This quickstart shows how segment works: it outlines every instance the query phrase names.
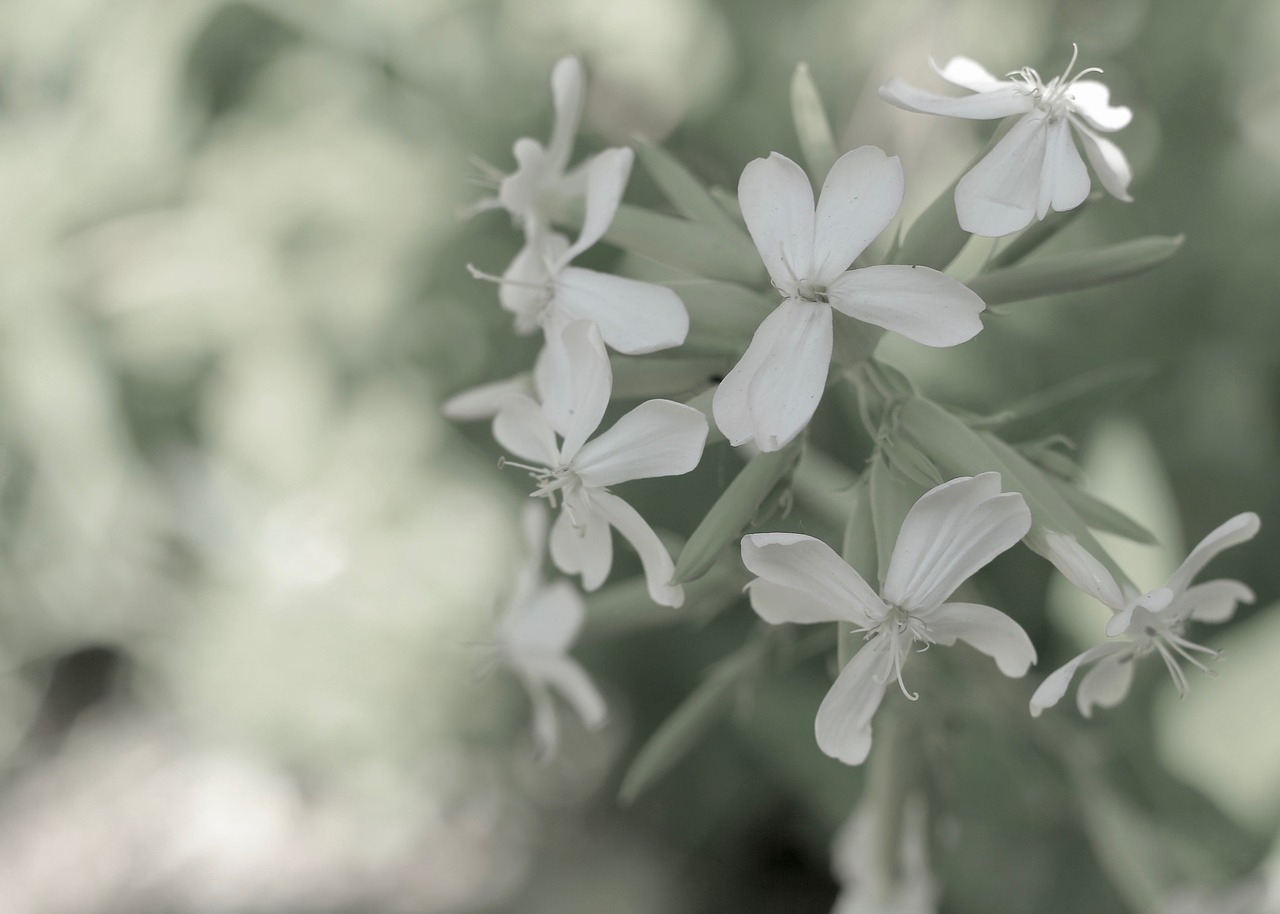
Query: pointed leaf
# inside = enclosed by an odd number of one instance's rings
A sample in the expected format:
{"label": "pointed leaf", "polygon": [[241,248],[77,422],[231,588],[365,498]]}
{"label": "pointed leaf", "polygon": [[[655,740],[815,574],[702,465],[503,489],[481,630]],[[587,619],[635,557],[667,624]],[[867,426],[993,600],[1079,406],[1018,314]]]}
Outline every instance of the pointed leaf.
{"label": "pointed leaf", "polygon": [[790,88],[790,98],[793,120],[808,172],[812,179],[819,181],[828,173],[838,154],[832,130],[819,93],[806,63],[799,63],[794,72]]}
{"label": "pointed leaf", "polygon": [[672,155],[663,148],[638,141],[636,151],[638,157],[676,211],[688,219],[711,226],[733,238],[733,244],[750,243],[741,225],[735,222],[716,201],[703,183]]}
{"label": "pointed leaf", "polygon": [[1149,236],[1089,250],[1049,256],[980,274],[969,281],[968,286],[989,305],[1019,301],[1112,283],[1150,270],[1172,257],[1183,243],[1183,236]]}
{"label": "pointed leaf", "polygon": [[765,273],[764,266],[753,245],[745,239],[740,243],[731,242],[725,234],[708,225],[660,214],[623,203],[604,237],[610,243],[645,257],[697,276],[753,284],[763,280]]}
{"label": "pointed leaf", "polygon": [[1033,223],[1016,236],[994,256],[988,262],[987,269],[991,270],[1011,266],[1020,262],[1071,224],[1095,201],[1102,198],[1102,194],[1093,194],[1080,206],[1064,212],[1051,212],[1042,220]]}
{"label": "pointed leaf", "polygon": [[1123,537],[1145,545],[1158,545],[1159,541],[1149,530],[1116,508],[1067,481],[1047,477],[1064,499],[1079,515],[1090,528]]}
{"label": "pointed leaf", "polygon": [[1059,431],[1077,421],[1095,416],[1127,395],[1141,383],[1153,377],[1156,373],[1154,365],[1148,362],[1135,362],[1105,368],[1074,377],[1019,400],[996,417],[993,425],[1007,441],[1021,441]]}

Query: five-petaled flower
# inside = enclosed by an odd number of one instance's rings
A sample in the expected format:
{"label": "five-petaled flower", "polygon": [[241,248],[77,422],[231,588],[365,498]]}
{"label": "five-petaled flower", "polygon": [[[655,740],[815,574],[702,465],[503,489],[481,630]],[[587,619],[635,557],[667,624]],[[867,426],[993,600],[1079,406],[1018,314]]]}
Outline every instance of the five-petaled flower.
{"label": "five-petaled flower", "polygon": [[1160,654],[1181,696],[1188,688],[1187,678],[1179,663],[1179,658],[1202,670],[1210,672],[1195,654],[1218,658],[1218,652],[1184,638],[1187,621],[1223,622],[1231,618],[1239,602],[1253,602],[1253,591],[1238,580],[1220,579],[1192,585],[1193,578],[1223,550],[1250,540],[1261,528],[1258,515],[1245,511],[1222,524],[1200,542],[1163,587],[1144,594],[1121,584],[1071,536],[1048,533],[1045,554],[1069,581],[1116,612],[1106,627],[1107,636],[1119,639],[1102,643],[1079,655],[1048,676],[1031,697],[1030,710],[1035,717],[1062,698],[1079,666],[1097,661],[1097,665],[1082,679],[1077,692],[1077,706],[1082,714],[1090,717],[1093,706],[1113,707],[1128,694],[1136,659],[1152,652]]}
{"label": "five-petaled flower", "polygon": [[904,192],[900,160],[866,145],[839,157],[827,176],[816,205],[808,176],[796,163],[777,153],[747,164],[739,183],[739,200],[746,226],[783,301],[759,326],[742,358],[721,383],[712,401],[716,424],[735,447],[751,439],[763,451],[776,451],[793,439],[810,421],[827,381],[833,342],[833,310],[930,346],[950,346],[969,340],[981,330],[982,300],[962,284],[937,270],[907,265],[882,265],[850,270],[850,264],[896,215]]}
{"label": "five-petaled flower", "polygon": [[612,565],[611,526],[629,541],[640,557],[652,600],[663,605],[678,606],[683,602],[683,588],[670,583],[675,568],[669,554],[648,523],[629,504],[606,487],[634,479],[680,475],[691,471],[700,461],[708,431],[706,417],[693,407],[663,399],[646,401],[621,417],[609,430],[589,441],[602,419],[611,394],[612,375],[599,329],[589,321],[574,321],[562,333],[563,370],[553,371],[543,405],[523,395],[511,395],[494,418],[493,433],[503,448],[531,464],[505,463],[528,470],[538,485],[533,494],[560,503],[561,510],[551,532],[550,551],[555,565],[568,574],[581,574],[584,588],[594,591],[603,583]]}
{"label": "five-petaled flower", "polygon": [[904,694],[913,699],[903,680],[903,666],[916,643],[952,645],[959,639],[994,658],[1001,672],[1014,678],[1024,675],[1035,658],[1035,650],[1023,629],[1011,618],[990,606],[947,601],[962,583],[1029,532],[1031,514],[1020,493],[1002,493],[999,473],[953,479],[928,491],[913,505],[903,522],[879,594],[828,546],[809,536],[785,533],[752,534],[742,539],[742,561],[757,578],[747,585],[754,610],[769,624],[838,621],[866,634],[866,642],[839,674],[819,709],[814,727],[821,751],[848,764],[859,764],[866,759],[872,743],[871,722],[890,680],[895,678]]}
{"label": "five-petaled flower", "polygon": [[879,89],[881,97],[898,107],[915,112],[973,119],[992,119],[1022,115],[984,158],[959,181],[954,194],[960,227],[975,234],[996,237],[1022,230],[1034,219],[1043,219],[1050,209],[1066,212],[1085,201],[1091,188],[1088,172],[1071,136],[1074,131],[1103,187],[1116,198],[1129,202],[1130,167],[1121,149],[1098,133],[1118,131],[1129,123],[1133,114],[1128,107],[1109,105],[1109,89],[1103,83],[1081,77],[1100,71],[1093,67],[1070,76],[1076,57],[1075,51],[1065,72],[1045,82],[1037,71],[1027,66],[1000,80],[970,58],[956,57],[935,71],[946,81],[976,93],[965,97],[944,96],[915,88],[894,77]]}

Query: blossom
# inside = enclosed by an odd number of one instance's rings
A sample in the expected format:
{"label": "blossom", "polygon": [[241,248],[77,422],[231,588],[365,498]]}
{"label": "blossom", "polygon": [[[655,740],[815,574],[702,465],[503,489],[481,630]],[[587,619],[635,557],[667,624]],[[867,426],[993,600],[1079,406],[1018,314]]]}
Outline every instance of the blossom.
{"label": "blossom", "polygon": [[742,540],[743,564],[758,577],[748,585],[752,608],[770,624],[836,622],[866,633],[866,643],[844,667],[819,708],[815,724],[818,745],[825,753],[849,764],[860,764],[868,754],[872,742],[871,723],[890,679],[895,677],[904,695],[914,700],[903,679],[903,667],[915,643],[952,645],[959,639],[994,658],[1001,672],[1010,677],[1022,677],[1036,657],[1034,649],[1024,630],[1007,615],[989,606],[947,601],[960,584],[1023,537],[1030,529],[1031,515],[1021,494],[1001,493],[999,473],[953,479],[928,491],[914,504],[904,520],[879,594],[829,547],[817,539],[800,534],[770,533],[749,535]]}
{"label": "blossom", "polygon": [[547,521],[545,509],[540,505],[530,505],[524,516],[524,527],[530,560],[518,574],[512,599],[499,621],[499,647],[503,659],[524,685],[532,703],[535,740],[541,757],[553,756],[558,742],[558,727],[552,694],[557,692],[591,730],[600,727],[606,719],[606,708],[600,693],[581,666],[568,653],[585,620],[585,607],[581,596],[569,582],[561,580],[549,583],[543,579],[541,568],[544,557]]}
{"label": "blossom", "polygon": [[719,385],[712,404],[716,423],[735,447],[751,439],[762,451],[777,451],[804,429],[815,410],[827,380],[833,340],[833,310],[931,346],[950,346],[968,340],[981,330],[982,300],[962,284],[935,270],[907,265],[885,265],[849,270],[850,264],[896,215],[904,191],[900,161],[869,145],[844,154],[832,165],[816,205],[808,177],[796,163],[777,153],[747,164],[739,182],[739,201],[748,230],[783,301],[759,326],[742,358]]}
{"label": "blossom", "polygon": [[1070,76],[1076,59],[1075,50],[1066,70],[1046,83],[1034,68],[1025,67],[1000,80],[970,58],[956,57],[935,71],[944,79],[976,94],[954,98],[917,89],[894,77],[879,89],[882,99],[909,111],[973,119],[991,119],[1022,115],[992,149],[956,186],[955,199],[959,224],[967,231],[984,236],[1002,236],[1024,229],[1033,219],[1043,219],[1049,210],[1067,211],[1083,203],[1092,188],[1088,172],[1072,138],[1073,130],[1104,189],[1127,203],[1131,169],[1121,149],[1100,134],[1125,128],[1133,114],[1128,107],[1110,105],[1108,86],[1084,76],[1102,71],[1092,67]]}
{"label": "blossom", "polygon": [[900,811],[902,817],[895,879],[875,865],[885,852],[878,845],[883,833],[877,828],[876,816],[885,813],[877,807],[875,795],[864,794],[858,805],[837,833],[833,844],[832,869],[842,889],[831,914],[935,914],[937,907],[937,887],[929,862],[927,827],[927,810],[921,796],[911,795]]}
{"label": "blossom", "polygon": [[1135,659],[1150,653],[1159,653],[1181,696],[1188,688],[1187,678],[1179,664],[1179,658],[1206,672],[1210,672],[1195,654],[1218,658],[1218,652],[1185,639],[1183,632],[1188,621],[1222,622],[1231,618],[1239,602],[1253,602],[1254,592],[1240,581],[1221,579],[1192,585],[1192,580],[1219,552],[1252,539],[1261,527],[1258,515],[1245,511],[1222,524],[1200,542],[1163,587],[1141,595],[1130,585],[1120,583],[1072,537],[1054,533],[1048,534],[1046,555],[1070,582],[1115,611],[1106,628],[1106,635],[1117,640],[1105,642],[1085,651],[1048,676],[1031,698],[1030,709],[1033,717],[1060,701],[1078,668],[1086,663],[1098,663],[1082,680],[1077,692],[1077,706],[1085,717],[1091,716],[1093,706],[1112,707],[1125,698],[1132,680]]}
{"label": "blossom", "polygon": [[614,219],[635,157],[631,150],[619,148],[602,151],[586,165],[584,221],[578,237],[572,244],[561,234],[549,231],[531,237],[500,278],[468,266],[473,276],[498,283],[500,304],[514,315],[516,332],[529,335],[541,326],[549,342],[557,338],[568,323],[576,319],[596,322],[607,345],[626,354],[643,354],[680,345],[687,336],[690,321],[683,303],[673,290],[659,285],[569,265],[573,259],[598,242]]}
{"label": "blossom", "polygon": [[505,463],[528,470],[538,486],[533,494],[560,503],[561,510],[551,532],[550,551],[555,565],[568,574],[580,574],[586,590],[596,590],[606,578],[612,565],[611,526],[629,541],[641,559],[651,598],[662,605],[679,606],[683,600],[683,588],[669,583],[675,569],[669,554],[647,522],[628,503],[608,490],[609,486],[631,480],[689,473],[699,463],[708,431],[707,420],[697,409],[668,400],[648,400],[621,417],[609,430],[589,441],[602,419],[611,394],[612,376],[599,328],[587,321],[574,321],[562,333],[566,371],[553,373],[544,404],[516,394],[504,404],[493,422],[494,435],[503,447],[530,464]]}

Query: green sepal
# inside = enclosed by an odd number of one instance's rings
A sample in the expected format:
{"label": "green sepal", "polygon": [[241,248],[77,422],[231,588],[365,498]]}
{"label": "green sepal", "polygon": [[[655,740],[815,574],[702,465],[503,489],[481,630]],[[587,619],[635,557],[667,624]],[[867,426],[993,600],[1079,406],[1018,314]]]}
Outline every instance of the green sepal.
{"label": "green sepal", "polygon": [[939,485],[944,481],[935,464],[907,439],[898,435],[890,434],[881,439],[880,444],[881,451],[891,467],[913,483],[926,489]]}
{"label": "green sepal", "polygon": [[752,685],[763,670],[770,642],[764,638],[756,638],[712,666],[704,679],[657,729],[640,750],[624,775],[619,792],[619,802],[629,805],[664,775],[691,750],[701,736],[721,717],[729,712],[744,689]]}
{"label": "green sepal", "polygon": [[736,238],[735,244],[752,244],[742,226],[733,219],[716,200],[706,186],[677,159],[663,148],[638,141],[635,146],[637,156],[677,212],[688,219],[705,224]]}
{"label": "green sepal", "polygon": [[814,184],[820,187],[837,157],[837,149],[832,129],[819,94],[807,64],[802,62],[795,68],[790,87],[790,100],[794,125],[809,176]]}
{"label": "green sepal", "polygon": [[762,283],[765,277],[764,266],[753,244],[734,241],[735,237],[704,224],[661,214],[623,203],[604,237],[611,244],[692,275],[743,283],[749,285]]}
{"label": "green sepal", "polygon": [[842,546],[842,556],[866,581],[874,586],[879,566],[877,541],[870,498],[870,474],[863,474],[855,485],[844,531]]}
{"label": "green sepal", "polygon": [[756,454],[743,468],[725,490],[693,532],[676,562],[673,583],[681,584],[699,577],[713,565],[725,546],[738,539],[771,494],[796,465],[801,449],[801,438],[797,439],[779,451]]}
{"label": "green sepal", "polygon": [[1021,301],[1108,284],[1145,272],[1161,264],[1173,256],[1183,243],[1183,236],[1150,236],[1093,249],[1049,256],[980,274],[967,282],[968,286],[989,306]]}
{"label": "green sepal", "polygon": [[1042,220],[1034,222],[1020,233],[988,261],[986,269],[991,270],[1011,266],[1021,261],[1038,249],[1075,221],[1088,208],[1089,204],[1101,198],[1102,194],[1094,193],[1082,205],[1064,212],[1051,212]]}
{"label": "green sepal", "polygon": [[876,591],[885,579],[899,531],[908,512],[927,486],[918,486],[893,466],[882,448],[872,460],[869,470],[869,498],[877,552],[876,577],[866,579]]}

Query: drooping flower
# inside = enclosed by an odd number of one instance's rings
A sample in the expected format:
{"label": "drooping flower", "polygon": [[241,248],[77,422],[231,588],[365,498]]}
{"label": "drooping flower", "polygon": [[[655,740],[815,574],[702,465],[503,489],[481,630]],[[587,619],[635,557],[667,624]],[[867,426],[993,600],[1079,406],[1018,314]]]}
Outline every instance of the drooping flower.
{"label": "drooping flower", "polygon": [[944,96],[912,87],[895,76],[879,89],[881,97],[898,107],[914,112],[972,119],[991,119],[1021,116],[985,157],[956,184],[955,200],[960,227],[974,234],[997,237],[1020,231],[1034,219],[1043,219],[1050,209],[1063,212],[1079,206],[1088,196],[1092,182],[1071,134],[1078,136],[1087,157],[1107,193],[1127,202],[1131,169],[1122,151],[1099,132],[1114,132],[1128,125],[1133,115],[1128,107],[1110,105],[1110,90],[1103,83],[1082,77],[1102,71],[1091,67],[1071,76],[1076,59],[1076,51],[1064,73],[1045,82],[1037,71],[1027,66],[999,80],[970,58],[956,57],[935,71],[946,81],[976,93],[961,97]]}
{"label": "drooping flower", "polygon": [[839,622],[866,634],[866,642],[842,670],[819,708],[815,724],[818,745],[825,753],[849,764],[859,764],[866,759],[872,743],[871,722],[890,680],[895,678],[905,696],[914,699],[903,678],[903,668],[915,645],[952,644],[959,640],[994,658],[1001,672],[1010,677],[1022,677],[1036,657],[1034,649],[1023,629],[1004,613],[984,605],[947,601],[960,584],[1021,539],[1030,530],[1031,514],[1020,493],[1002,493],[999,473],[953,479],[924,493],[905,517],[879,594],[828,546],[811,536],[785,533],[752,534],[742,540],[743,563],[758,577],[748,585],[752,607],[769,624]]}
{"label": "drooping flower", "polygon": [[1219,552],[1252,539],[1261,527],[1258,515],[1245,511],[1219,526],[1196,546],[1163,587],[1141,595],[1129,585],[1120,585],[1102,564],[1068,535],[1048,533],[1046,555],[1069,581],[1116,612],[1105,629],[1111,640],[1088,649],[1048,676],[1031,698],[1030,709],[1033,717],[1062,699],[1076,671],[1085,663],[1098,663],[1082,680],[1077,691],[1077,706],[1085,717],[1091,716],[1093,706],[1114,707],[1128,694],[1136,659],[1156,652],[1164,662],[1181,696],[1189,686],[1179,661],[1183,660],[1206,672],[1211,672],[1196,655],[1218,659],[1218,652],[1183,637],[1188,621],[1223,622],[1232,617],[1239,602],[1253,602],[1254,592],[1240,581],[1220,579],[1193,585],[1192,580]]}
{"label": "drooping flower", "polygon": [[603,583],[612,565],[611,526],[639,553],[652,600],[663,605],[681,606],[683,588],[669,584],[675,568],[668,552],[641,514],[607,487],[630,480],[685,474],[699,463],[708,431],[706,418],[696,409],[670,400],[648,400],[621,417],[609,430],[589,441],[601,422],[611,394],[612,376],[599,328],[589,321],[574,321],[562,333],[566,371],[557,373],[542,405],[525,396],[512,396],[494,419],[493,433],[502,447],[530,464],[507,463],[528,470],[538,485],[533,494],[560,503],[560,513],[551,531],[550,548],[552,559],[563,572],[581,575],[584,588],[591,592]]}
{"label": "drooping flower", "polygon": [[864,795],[849,818],[836,834],[832,854],[832,870],[842,889],[831,914],[935,914],[937,907],[937,886],[929,863],[927,813],[923,798],[917,795],[909,797],[901,811],[900,841],[895,862],[896,877],[891,877],[874,864],[886,853],[878,844],[883,834],[876,823],[876,797],[868,793]]}
{"label": "drooping flower", "polygon": [[543,577],[541,569],[545,554],[547,519],[545,508],[541,504],[528,506],[522,519],[530,558],[518,574],[511,600],[499,621],[498,634],[502,659],[522,682],[531,699],[535,740],[541,757],[553,756],[558,743],[558,726],[552,693],[557,694],[574,710],[588,729],[598,728],[606,720],[606,706],[598,690],[581,666],[568,652],[576,639],[585,618],[585,606],[579,593],[568,581],[560,580],[548,583]]}
{"label": "drooping flower", "polygon": [[571,320],[595,321],[606,344],[625,354],[644,354],[680,345],[688,335],[689,317],[680,297],[668,287],[569,265],[573,259],[598,242],[614,219],[627,182],[634,156],[631,150],[619,148],[602,151],[586,165],[584,222],[577,240],[571,244],[563,234],[547,231],[531,237],[500,278],[469,267],[474,277],[498,282],[501,305],[515,316],[515,330],[526,335],[541,327],[549,341],[556,339]]}
{"label": "drooping flower", "polygon": [[739,182],[739,199],[744,219],[773,283],[784,300],[760,325],[742,358],[719,385],[712,403],[716,424],[735,447],[751,439],[763,451],[776,451],[792,440],[809,422],[826,386],[833,341],[833,310],[930,346],[951,346],[968,340],[981,330],[982,299],[957,281],[935,270],[907,265],[882,265],[850,270],[851,263],[896,215],[904,191],[900,161],[869,145],[843,154],[831,168],[816,204],[808,177],[796,163],[778,153],[748,163]]}

